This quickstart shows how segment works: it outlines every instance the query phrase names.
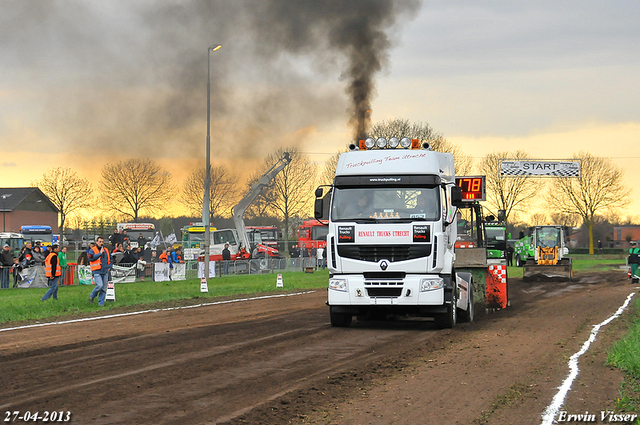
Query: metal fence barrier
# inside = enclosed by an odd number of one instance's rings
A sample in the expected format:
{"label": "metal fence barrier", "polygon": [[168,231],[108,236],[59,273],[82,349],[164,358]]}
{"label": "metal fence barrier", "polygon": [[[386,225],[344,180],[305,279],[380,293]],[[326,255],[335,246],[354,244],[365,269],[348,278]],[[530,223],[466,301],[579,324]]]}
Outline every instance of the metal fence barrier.
{"label": "metal fence barrier", "polygon": [[[227,275],[250,275],[289,272],[302,271],[309,272],[320,268],[315,258],[303,257],[299,258],[284,258],[280,259],[272,258],[266,258],[246,260],[229,260],[225,271],[225,266],[224,261],[215,261],[215,276],[219,277]],[[60,280],[60,285],[80,285],[78,274],[78,264],[69,262],[64,270]],[[135,281],[154,281],[154,267],[156,263],[147,263],[144,267],[136,268],[135,275]],[[198,279],[199,264],[198,260],[189,260],[185,262],[185,279]],[[127,267],[133,266],[135,264],[129,264],[119,263],[118,266]]]}

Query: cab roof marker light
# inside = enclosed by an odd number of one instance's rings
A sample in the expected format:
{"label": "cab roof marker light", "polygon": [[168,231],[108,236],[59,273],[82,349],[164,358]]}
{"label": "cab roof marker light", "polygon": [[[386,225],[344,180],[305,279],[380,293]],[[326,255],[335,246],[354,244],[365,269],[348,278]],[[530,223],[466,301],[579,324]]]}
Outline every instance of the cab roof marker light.
{"label": "cab roof marker light", "polygon": [[376,142],[375,141],[373,138],[370,137],[365,140],[365,145],[367,149],[372,149],[375,145]]}
{"label": "cab roof marker light", "polygon": [[394,137],[391,137],[388,142],[388,146],[393,149],[397,148],[400,142],[398,138]]}
{"label": "cab roof marker light", "polygon": [[383,137],[381,137],[377,139],[376,144],[378,148],[382,149],[386,147],[387,145],[387,139]]}
{"label": "cab roof marker light", "polygon": [[405,149],[407,149],[411,147],[411,139],[410,139],[407,137],[403,137],[400,141],[400,146]]}

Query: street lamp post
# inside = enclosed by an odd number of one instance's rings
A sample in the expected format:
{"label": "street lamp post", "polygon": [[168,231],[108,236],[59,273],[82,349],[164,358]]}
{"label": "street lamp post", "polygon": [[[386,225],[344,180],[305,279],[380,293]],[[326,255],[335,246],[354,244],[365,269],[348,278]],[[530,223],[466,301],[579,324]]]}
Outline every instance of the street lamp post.
{"label": "street lamp post", "polygon": [[13,194],[4,194],[2,195],[3,203],[3,232],[6,232],[6,198],[10,197]]}
{"label": "street lamp post", "polygon": [[208,68],[207,81],[207,123],[206,146],[206,175],[204,185],[204,191],[202,215],[205,227],[204,250],[204,279],[207,280],[209,276],[210,266],[210,188],[211,184],[210,167],[210,53],[218,50],[222,47],[219,43],[215,45],[210,46],[207,51]]}

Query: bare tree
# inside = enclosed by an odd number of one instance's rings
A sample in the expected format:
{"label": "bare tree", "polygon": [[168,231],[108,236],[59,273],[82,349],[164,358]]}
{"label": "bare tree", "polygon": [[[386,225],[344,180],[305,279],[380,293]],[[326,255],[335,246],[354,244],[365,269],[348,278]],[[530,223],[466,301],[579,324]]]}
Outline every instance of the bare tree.
{"label": "bare tree", "polygon": [[428,142],[433,150],[441,152],[448,152],[453,154],[456,168],[456,174],[462,176],[470,174],[473,166],[473,157],[464,153],[460,147],[446,140],[441,133],[437,132],[427,123],[416,122],[412,123],[407,120],[401,119],[395,119],[382,121],[373,125],[369,131],[369,135],[374,138],[384,137],[388,139],[391,137],[396,137],[400,139],[404,137],[408,137],[412,139],[419,139],[421,143]]}
{"label": "bare tree", "polygon": [[64,240],[64,230],[67,219],[69,215],[79,210],[90,206],[92,199],[92,187],[88,180],[78,177],[76,173],[68,168],[56,167],[44,173],[41,179],[31,182],[32,186],[36,186],[49,198],[59,211],[60,217],[60,228],[61,240]]}
{"label": "bare tree", "polygon": [[524,176],[514,176],[504,177],[501,175],[500,164],[501,159],[515,159],[519,160],[531,158],[528,154],[522,151],[510,152],[503,151],[487,154],[482,160],[479,166],[481,174],[486,175],[487,205],[488,210],[497,216],[497,210],[505,210],[507,220],[513,211],[522,211],[539,192],[541,185],[540,179],[535,179]]}
{"label": "bare tree", "polygon": [[319,178],[319,184],[325,184],[329,185],[333,183],[334,178],[337,165],[339,158],[342,153],[347,152],[345,150],[337,152],[327,159],[324,165],[323,170]]}
{"label": "bare tree", "polygon": [[595,219],[597,213],[609,213],[627,205],[629,201],[629,190],[622,182],[624,172],[606,158],[593,156],[587,152],[582,151],[572,157],[581,161],[580,178],[564,177],[554,179],[553,190],[549,190],[547,196],[548,201],[552,208],[560,212],[579,215],[588,227],[589,239],[589,253],[594,254],[593,237],[593,227]]}
{"label": "bare tree", "polygon": [[113,164],[107,164],[103,167],[100,182],[100,188],[103,201],[103,208],[131,219],[137,221],[142,213],[153,214],[164,210],[175,194],[171,181],[172,175],[150,159],[132,159]]}
{"label": "bare tree", "polygon": [[543,213],[535,213],[530,216],[530,221],[533,226],[536,226],[543,225],[547,224],[547,214]]}
{"label": "bare tree", "polygon": [[560,225],[568,227],[578,227],[581,222],[581,217],[576,214],[568,214],[560,212],[550,213],[551,219],[553,224]]}
{"label": "bare tree", "polygon": [[[315,178],[317,171],[317,167],[307,156],[300,153],[294,148],[281,148],[266,158],[262,171],[255,174],[249,182],[249,187],[282,157],[285,152],[289,152],[291,161],[273,180],[251,207],[251,214],[267,214],[276,216],[284,221],[287,242],[291,233],[289,226],[289,218],[297,216],[307,217],[312,213]],[[288,243],[286,242],[285,247],[288,251]]]}
{"label": "bare tree", "polygon": [[[211,178],[210,197],[210,209],[212,216],[229,216],[231,207],[234,205],[238,197],[238,176],[232,173],[224,166],[212,167],[210,173]],[[191,215],[198,216],[202,213],[202,206],[204,193],[205,168],[194,170],[187,178],[184,184],[180,201],[188,210]]]}

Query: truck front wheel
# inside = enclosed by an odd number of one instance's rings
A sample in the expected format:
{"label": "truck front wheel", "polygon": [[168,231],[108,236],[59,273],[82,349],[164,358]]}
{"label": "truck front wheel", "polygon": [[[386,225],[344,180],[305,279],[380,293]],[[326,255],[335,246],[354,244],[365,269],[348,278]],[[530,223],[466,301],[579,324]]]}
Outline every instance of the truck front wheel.
{"label": "truck front wheel", "polygon": [[330,307],[330,319],[332,327],[350,327],[352,320],[352,315],[349,313],[336,312],[334,307]]}
{"label": "truck front wheel", "polygon": [[441,329],[448,328],[454,328],[456,324],[457,318],[456,306],[457,302],[456,290],[454,289],[452,290],[451,303],[446,306],[447,311],[444,313],[437,314],[434,318],[437,327]]}

